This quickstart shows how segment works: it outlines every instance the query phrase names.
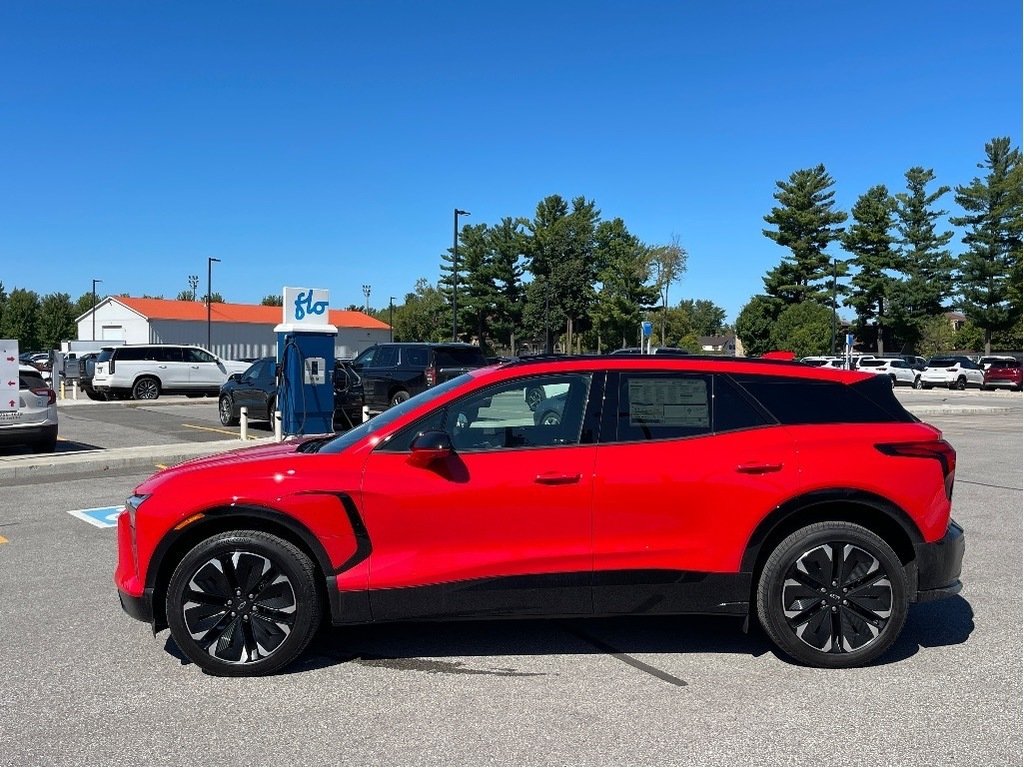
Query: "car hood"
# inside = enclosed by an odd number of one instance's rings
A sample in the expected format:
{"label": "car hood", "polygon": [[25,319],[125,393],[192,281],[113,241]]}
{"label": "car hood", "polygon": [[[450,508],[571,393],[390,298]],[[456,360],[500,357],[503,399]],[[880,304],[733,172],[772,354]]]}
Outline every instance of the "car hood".
{"label": "car hood", "polygon": [[232,471],[236,469],[240,472],[255,463],[287,457],[295,453],[304,440],[289,440],[284,442],[242,448],[185,461],[154,474],[140,486],[137,492],[145,494],[168,481],[185,474],[205,470]]}

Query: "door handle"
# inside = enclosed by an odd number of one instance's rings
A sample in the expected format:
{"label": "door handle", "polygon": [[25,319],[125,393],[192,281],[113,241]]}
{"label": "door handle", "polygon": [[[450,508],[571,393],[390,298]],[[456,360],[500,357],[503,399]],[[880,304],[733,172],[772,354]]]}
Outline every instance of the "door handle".
{"label": "door handle", "polygon": [[579,482],[581,478],[581,474],[570,475],[551,473],[544,473],[536,476],[535,483],[546,485],[562,485],[573,484]]}
{"label": "door handle", "polygon": [[737,471],[746,474],[763,474],[780,471],[784,465],[780,463],[746,463],[737,466]]}

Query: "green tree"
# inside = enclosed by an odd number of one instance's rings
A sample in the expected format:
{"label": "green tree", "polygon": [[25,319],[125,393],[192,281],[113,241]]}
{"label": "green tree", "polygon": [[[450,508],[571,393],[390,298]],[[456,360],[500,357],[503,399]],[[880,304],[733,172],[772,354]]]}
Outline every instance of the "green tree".
{"label": "green tree", "polygon": [[274,306],[278,307],[283,306],[283,297],[279,294],[270,294],[265,296],[264,296],[260,303],[263,306]]}
{"label": "green tree", "polygon": [[842,228],[834,227],[847,219],[846,213],[834,210],[834,181],[826,171],[824,165],[820,164],[814,168],[799,170],[790,175],[788,182],[776,181],[777,190],[773,196],[780,203],[764,219],[767,223],[776,226],[776,230],[764,229],[763,234],[790,251],[779,266],[769,272],[764,279],[766,293],[788,304],[798,303],[810,299],[829,306],[830,297],[831,263],[825,249],[842,234]]}
{"label": "green tree", "polygon": [[635,338],[641,322],[643,310],[657,300],[657,288],[649,284],[651,269],[651,251],[629,232],[621,217],[598,224],[595,234],[595,257],[600,265],[598,277],[600,284],[591,312],[597,347],[599,351],[603,345],[626,346]]}
{"label": "green tree", "polygon": [[739,312],[736,322],[736,333],[744,348],[745,353],[749,356],[758,356],[774,348],[773,329],[785,305],[779,298],[763,295],[756,295]]}
{"label": "green tree", "polygon": [[669,244],[653,247],[650,258],[654,276],[656,289],[661,300],[660,335],[662,347],[666,345],[666,315],[669,305],[669,289],[672,283],[680,279],[686,268],[688,253],[681,245],[679,235],[673,235]]}
{"label": "green tree", "polygon": [[691,328],[689,332],[696,336],[711,336],[720,334],[723,330],[726,312],[712,301],[704,299],[688,299],[681,302],[679,306],[689,315]]}
{"label": "green tree", "polygon": [[40,303],[38,317],[38,331],[39,339],[45,350],[59,349],[61,341],[77,339],[77,331],[75,307],[67,293],[52,293],[43,297]]}
{"label": "green tree", "polygon": [[461,244],[459,251],[464,278],[459,288],[458,305],[458,336],[465,340],[475,336],[479,345],[486,350],[490,349],[488,322],[496,303],[497,290],[489,269],[490,246],[489,227],[485,224],[464,226],[461,235]]}
{"label": "green tree", "polygon": [[1021,153],[1019,148],[1012,148],[1009,138],[994,138],[985,145],[986,160],[977,166],[988,171],[984,178],[975,177],[970,184],[956,187],[955,200],[966,212],[964,216],[951,218],[951,224],[967,229],[963,239],[968,249],[960,256],[960,291],[963,298],[963,311],[972,322],[984,332],[985,353],[990,353],[993,334],[1012,326],[1021,313],[1022,185]]}
{"label": "green tree", "polygon": [[832,315],[831,310],[814,301],[806,301],[787,306],[780,314],[773,328],[772,335],[774,348],[792,351],[797,357],[825,354],[829,351],[831,337]]}
{"label": "green tree", "polygon": [[522,281],[526,251],[525,220],[521,218],[504,217],[499,224],[492,227],[489,232],[490,245],[487,269],[494,289],[491,328],[493,336],[500,341],[510,353],[515,354],[516,342],[522,323],[524,292]]}
{"label": "green tree", "polygon": [[14,288],[10,293],[4,303],[2,317],[0,317],[0,338],[15,339],[19,341],[19,348],[23,351],[39,350],[41,343],[39,334],[38,317],[40,302],[38,294],[30,290]]}
{"label": "green tree", "polygon": [[896,194],[896,227],[899,237],[899,246],[896,268],[901,275],[893,287],[890,305],[892,325],[896,338],[902,341],[904,349],[915,349],[921,337],[923,323],[944,311],[948,298],[953,294],[955,261],[946,247],[953,235],[952,231],[936,232],[937,221],[948,212],[934,208],[939,199],[950,191],[949,186],[940,186],[929,194],[926,187],[936,179],[933,170],[916,166],[906,171],[907,191]]}
{"label": "green tree", "polygon": [[845,303],[855,309],[861,336],[873,323],[878,353],[884,352],[887,302],[892,292],[893,279],[891,272],[895,269],[897,257],[891,232],[896,203],[883,184],[872,187],[856,201],[851,212],[854,222],[841,236],[842,247],[852,255],[852,264],[858,269],[851,279],[852,287],[849,298]]}
{"label": "green tree", "polygon": [[[87,291],[80,296],[74,304],[74,314],[76,318],[80,317],[87,312],[91,311],[93,307],[93,292]],[[96,293],[96,302],[97,304],[105,298],[102,294]]]}
{"label": "green tree", "polygon": [[450,307],[442,291],[424,278],[420,278],[416,283],[414,292],[406,294],[403,305],[395,305],[394,318],[394,336],[396,341],[443,341],[450,338]]}
{"label": "green tree", "polygon": [[948,319],[944,316],[938,315],[925,320],[920,324],[921,335],[917,350],[921,355],[929,357],[946,352],[954,348],[954,331]]}
{"label": "green tree", "polygon": [[2,281],[0,281],[0,321],[2,321],[3,309],[4,305],[8,298],[6,290]]}

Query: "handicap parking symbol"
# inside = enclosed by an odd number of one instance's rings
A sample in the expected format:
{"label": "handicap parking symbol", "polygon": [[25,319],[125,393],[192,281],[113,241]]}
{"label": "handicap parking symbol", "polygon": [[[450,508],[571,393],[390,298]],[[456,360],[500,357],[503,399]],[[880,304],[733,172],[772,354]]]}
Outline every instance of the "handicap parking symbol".
{"label": "handicap parking symbol", "polygon": [[68,513],[90,524],[100,528],[116,527],[119,514],[124,511],[125,507],[121,505],[77,510],[69,510]]}

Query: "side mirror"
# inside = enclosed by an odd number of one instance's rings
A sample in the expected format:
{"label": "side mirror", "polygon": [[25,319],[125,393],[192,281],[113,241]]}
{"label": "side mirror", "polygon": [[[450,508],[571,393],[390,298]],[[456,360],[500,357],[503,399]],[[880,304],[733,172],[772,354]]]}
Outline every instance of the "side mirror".
{"label": "side mirror", "polygon": [[453,454],[453,447],[449,435],[445,432],[437,430],[431,430],[418,435],[413,441],[410,447],[411,453],[408,460],[411,465],[418,467],[425,467],[438,460],[446,458]]}

